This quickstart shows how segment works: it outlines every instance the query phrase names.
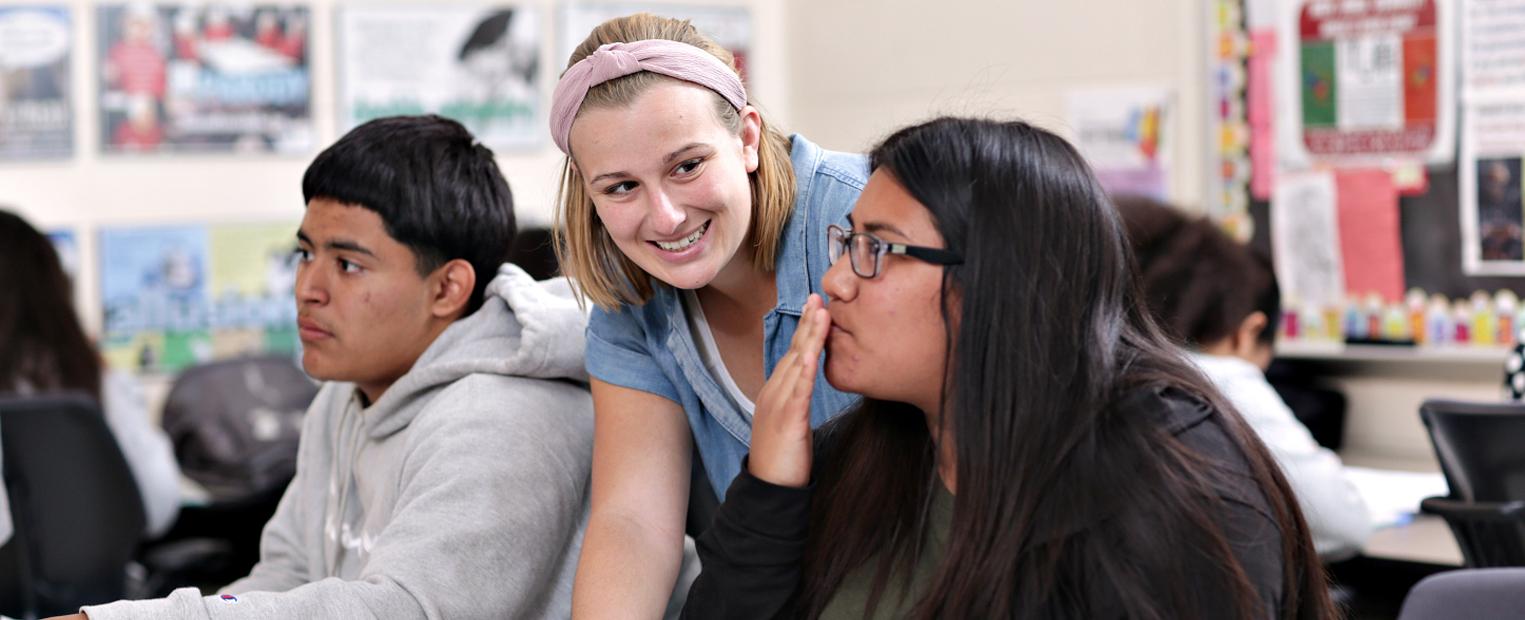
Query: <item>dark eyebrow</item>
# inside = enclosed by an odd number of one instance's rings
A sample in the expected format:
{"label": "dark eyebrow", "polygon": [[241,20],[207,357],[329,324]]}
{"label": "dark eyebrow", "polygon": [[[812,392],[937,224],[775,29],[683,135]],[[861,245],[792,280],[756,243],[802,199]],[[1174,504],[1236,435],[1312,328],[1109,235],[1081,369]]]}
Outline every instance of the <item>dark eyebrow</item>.
{"label": "dark eyebrow", "polygon": [[[362,254],[373,257],[377,257],[375,253],[357,242],[349,240],[339,239],[329,241],[324,244],[324,248],[343,251],[349,251]],[[303,231],[299,230],[296,235],[299,242],[311,246],[315,244]]]}
{"label": "dark eyebrow", "polygon": [[893,233],[905,239],[910,239],[910,236],[905,233],[891,224],[878,222],[870,222],[863,225],[864,231],[877,234],[886,232]]}
{"label": "dark eyebrow", "polygon": [[343,251],[349,251],[362,254],[373,257],[376,257],[375,253],[354,241],[340,239],[338,240],[331,240],[323,244],[326,248]]}
{"label": "dark eyebrow", "polygon": [[[699,142],[694,142],[686,145],[666,155],[663,160],[663,165],[666,166],[671,164],[693,149],[708,146],[707,144]],[[601,174],[588,180],[588,185],[595,185],[606,179],[623,178],[631,176],[628,172],[622,171],[616,171]]]}

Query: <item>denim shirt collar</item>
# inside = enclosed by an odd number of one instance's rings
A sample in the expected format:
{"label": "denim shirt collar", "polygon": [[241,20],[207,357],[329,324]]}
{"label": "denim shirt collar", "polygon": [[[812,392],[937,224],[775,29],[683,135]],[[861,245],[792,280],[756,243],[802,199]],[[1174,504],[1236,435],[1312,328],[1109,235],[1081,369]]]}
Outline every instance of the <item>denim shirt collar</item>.
{"label": "denim shirt collar", "polygon": [[[823,223],[812,221],[821,218],[820,210],[810,208],[816,177],[811,171],[818,170],[824,150],[795,133],[791,138],[791,164],[796,174],[796,195],[792,212],[781,237],[781,247],[775,263],[777,288],[777,304],[775,311],[798,317],[810,293],[815,289],[824,273],[812,273],[811,265],[825,262],[827,240]],[[813,231],[818,239],[809,239]]]}

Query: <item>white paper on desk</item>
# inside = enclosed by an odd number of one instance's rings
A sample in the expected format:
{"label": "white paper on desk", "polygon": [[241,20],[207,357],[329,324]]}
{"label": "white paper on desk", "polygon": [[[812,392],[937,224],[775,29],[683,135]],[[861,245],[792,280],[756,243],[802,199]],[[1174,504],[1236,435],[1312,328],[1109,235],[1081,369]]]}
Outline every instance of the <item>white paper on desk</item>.
{"label": "white paper on desk", "polygon": [[1327,171],[1281,175],[1277,178],[1271,208],[1271,220],[1274,268],[1280,282],[1283,299],[1294,300],[1306,307],[1326,308],[1341,304],[1345,295],[1343,266],[1336,213],[1336,185],[1332,174]]}
{"label": "white paper on desk", "polygon": [[1378,529],[1403,523],[1418,512],[1420,503],[1424,498],[1449,495],[1449,489],[1442,473],[1414,472],[1353,467],[1345,467],[1346,476],[1357,488],[1368,508],[1374,524]]}

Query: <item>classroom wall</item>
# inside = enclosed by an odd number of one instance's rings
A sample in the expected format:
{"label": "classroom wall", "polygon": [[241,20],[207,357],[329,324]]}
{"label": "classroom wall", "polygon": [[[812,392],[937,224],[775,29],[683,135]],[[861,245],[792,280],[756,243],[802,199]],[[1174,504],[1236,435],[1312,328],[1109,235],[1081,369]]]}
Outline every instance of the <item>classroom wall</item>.
{"label": "classroom wall", "polygon": [[[800,131],[828,148],[862,151],[896,127],[939,113],[990,114],[1025,118],[1065,133],[1064,96],[1070,89],[1122,85],[1165,86],[1177,92],[1178,113],[1170,127],[1173,197],[1194,206],[1202,193],[1202,129],[1196,121],[1203,107],[1202,18],[1198,3],[1158,0],[1102,0],[1080,3],[974,1],[945,3],[906,0],[848,1],[693,0],[692,4],[748,6],[753,19],[752,96],[772,119],[788,131]],[[318,148],[300,155],[102,155],[96,142],[96,2],[71,0],[76,35],[72,71],[75,96],[76,154],[60,162],[0,164],[0,204],[14,207],[41,226],[74,228],[82,244],[81,308],[98,308],[94,232],[101,225],[300,219],[300,176],[317,149],[337,139],[334,64],[334,7],[381,3],[374,0],[310,0],[312,96]],[[549,225],[561,157],[548,138],[539,149],[500,153],[499,161],[515,192],[522,226]],[[526,0],[522,3],[541,7],[543,76],[558,75],[564,61],[554,58],[556,9],[565,0]],[[92,332],[100,330],[98,311],[87,311],[84,318]],[[543,109],[548,106],[551,85],[542,92]],[[0,0],[0,5],[23,5],[27,0]]]}
{"label": "classroom wall", "polygon": [[[836,150],[864,150],[895,128],[938,114],[991,114],[1022,118],[1066,134],[1065,94],[1077,89],[1120,86],[1165,87],[1175,92],[1176,114],[1168,129],[1172,159],[1171,194],[1176,201],[1195,209],[1204,193],[1206,88],[1203,4],[1176,0],[1092,0],[1087,2],[878,0],[689,0],[693,4],[748,6],[753,19],[752,96],[774,123]],[[71,160],[49,163],[0,163],[0,205],[13,205],[43,227],[73,227],[79,235],[84,257],[80,303],[89,329],[99,331],[94,232],[100,225],[301,218],[300,176],[315,152],[294,156],[102,156],[95,141],[95,2],[71,0],[77,32],[73,61],[77,152]],[[1430,394],[1489,397],[1496,373],[1474,364],[1465,370],[1438,371],[1421,363],[1398,366],[1353,364],[1331,369],[1351,398],[1350,438],[1353,449],[1378,463],[1434,467],[1417,415],[1417,403]],[[314,121],[320,146],[337,139],[334,64],[334,7],[380,3],[375,0],[310,0]],[[500,153],[500,163],[516,193],[522,226],[548,224],[561,157],[548,139],[538,150]],[[563,59],[554,58],[557,8],[568,0],[524,0],[541,9],[543,76],[559,75]],[[550,81],[542,92],[542,109],[549,106]],[[150,400],[156,400],[164,385],[150,385]],[[0,5],[26,4],[26,0],[0,0]]]}
{"label": "classroom wall", "polygon": [[[66,160],[42,163],[0,163],[0,204],[18,210],[41,228],[74,228],[82,247],[79,305],[89,331],[99,334],[100,322],[94,231],[102,225],[280,220],[297,222],[304,212],[299,183],[304,169],[320,149],[338,138],[336,97],[334,11],[335,7],[386,4],[375,0],[310,0],[300,3],[311,8],[310,49],[313,111],[318,147],[301,155],[102,155],[97,141],[98,127],[94,97],[97,91],[96,1],[0,0],[0,6],[42,4],[71,6],[75,36],[71,74],[75,99],[75,156]],[[787,118],[790,91],[784,31],[786,11],[784,5],[766,0],[683,0],[687,4],[750,7],[754,34],[749,70],[754,91],[772,114]],[[499,151],[499,163],[515,194],[520,227],[548,226],[562,159],[547,132],[543,146],[524,152]],[[542,119],[546,116],[555,77],[563,70],[565,59],[551,58],[559,47],[555,32],[561,0],[522,0],[516,4],[537,6],[542,24]],[[494,4],[477,0],[461,0],[455,4]]]}
{"label": "classroom wall", "polygon": [[995,115],[1022,118],[1066,135],[1066,93],[1078,89],[1123,86],[1165,87],[1175,91],[1176,115],[1168,130],[1172,160],[1171,196],[1194,210],[1204,194],[1204,100],[1206,96],[1205,3],[1176,0],[1089,0],[1085,2],[880,0],[856,1],[790,0],[789,68],[793,128],[828,148],[864,151],[895,128],[939,114]]}

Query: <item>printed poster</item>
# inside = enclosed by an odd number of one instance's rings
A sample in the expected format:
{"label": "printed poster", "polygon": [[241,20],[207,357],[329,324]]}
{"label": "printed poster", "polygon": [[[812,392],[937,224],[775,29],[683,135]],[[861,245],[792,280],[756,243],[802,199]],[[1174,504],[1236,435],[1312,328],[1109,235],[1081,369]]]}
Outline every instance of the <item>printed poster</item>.
{"label": "printed poster", "polygon": [[1334,175],[1327,172],[1278,175],[1273,193],[1270,220],[1274,268],[1278,278],[1285,305],[1324,308],[1337,307],[1345,302],[1345,281],[1337,209],[1337,193]]}
{"label": "printed poster", "polygon": [[1453,161],[1452,130],[1454,119],[1451,3],[1439,0],[1296,0],[1286,3],[1292,13],[1284,17],[1281,40],[1287,44],[1278,91],[1285,90],[1283,109],[1295,111],[1278,131],[1281,137],[1278,151],[1290,167],[1305,167],[1311,162],[1384,164],[1397,160],[1444,164]]}
{"label": "printed poster", "polygon": [[1069,121],[1077,147],[1088,160],[1101,183],[1111,194],[1141,195],[1165,202],[1169,197],[1170,156],[1167,139],[1172,115],[1172,96],[1169,90],[1157,88],[1116,88],[1071,92],[1067,102]]}
{"label": "printed poster", "polygon": [[296,225],[277,223],[225,225],[198,225],[102,229],[99,238],[101,294],[104,310],[102,350],[111,367],[141,373],[172,373],[210,360],[257,352],[294,352],[296,348],[293,251]]}
{"label": "printed poster", "polygon": [[1468,104],[1468,113],[1464,116],[1461,164],[1457,170],[1461,188],[1460,210],[1464,252],[1463,263],[1467,274],[1508,275],[1525,275],[1525,248],[1522,244],[1522,229],[1525,225],[1525,186],[1521,162],[1525,155],[1525,100]]}
{"label": "printed poster", "polygon": [[419,4],[343,8],[338,14],[339,129],[341,133],[374,118],[394,115],[435,113],[459,121],[489,148],[519,149],[541,145],[547,134],[539,112],[541,104],[541,21],[536,7]]}
{"label": "printed poster", "polygon": [[1470,97],[1474,92],[1525,92],[1525,0],[1462,0],[1460,9],[1462,25],[1461,46],[1464,96]]}
{"label": "printed poster", "polygon": [[1463,36],[1462,65],[1463,103],[1461,153],[1458,169],[1464,270],[1471,275],[1525,275],[1525,249],[1522,245],[1522,229],[1525,225],[1525,195],[1521,161],[1525,156],[1525,0],[1465,0],[1461,5]]}
{"label": "printed poster", "polygon": [[732,53],[737,67],[745,83],[750,84],[747,68],[752,46],[752,24],[748,8],[735,6],[714,6],[650,3],[588,4],[576,3],[562,5],[556,56],[552,60],[553,71],[558,75],[565,69],[574,49],[584,41],[595,27],[610,19],[641,12],[688,20],[702,33]]}
{"label": "printed poster", "polygon": [[98,65],[101,148],[108,153],[205,152],[306,153],[316,145],[312,121],[308,8],[301,6],[230,4],[111,4],[98,7]]}
{"label": "printed poster", "polygon": [[80,271],[81,259],[80,248],[75,232],[71,229],[54,229],[45,232],[57,254],[64,270],[71,280],[76,279]]}
{"label": "printed poster", "polygon": [[0,161],[68,158],[73,153],[73,127],[71,67],[73,32],[69,11],[63,6],[0,7]]}

